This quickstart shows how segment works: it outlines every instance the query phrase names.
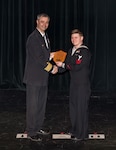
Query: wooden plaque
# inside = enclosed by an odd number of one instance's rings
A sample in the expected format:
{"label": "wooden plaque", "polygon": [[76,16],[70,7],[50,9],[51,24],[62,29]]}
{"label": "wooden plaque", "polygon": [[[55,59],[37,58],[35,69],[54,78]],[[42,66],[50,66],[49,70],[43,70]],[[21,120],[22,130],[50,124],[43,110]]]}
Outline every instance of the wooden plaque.
{"label": "wooden plaque", "polygon": [[59,61],[64,62],[66,57],[67,53],[62,50],[58,50],[60,51],[56,51],[54,55],[53,61],[55,62]]}

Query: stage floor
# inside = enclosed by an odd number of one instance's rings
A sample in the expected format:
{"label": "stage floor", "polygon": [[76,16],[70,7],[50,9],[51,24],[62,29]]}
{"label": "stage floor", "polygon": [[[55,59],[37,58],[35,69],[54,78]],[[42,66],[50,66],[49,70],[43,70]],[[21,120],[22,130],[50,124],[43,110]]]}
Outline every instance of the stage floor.
{"label": "stage floor", "polygon": [[43,141],[41,142],[33,142],[28,139],[22,139],[16,138],[17,133],[23,133],[25,130],[25,114],[26,110],[25,91],[13,90],[0,90],[0,150],[116,150],[116,97],[112,94],[111,98],[107,96],[107,93],[103,95],[98,95],[100,94],[94,95],[94,93],[91,97],[89,107],[89,134],[94,134],[96,133],[105,135],[105,139],[90,139],[86,141],[80,142],[75,142],[71,140],[67,139],[66,140],[62,139],[52,139],[52,134],[57,133],[68,132],[70,125],[69,113],[68,96],[64,94],[60,95],[53,94],[49,94],[47,103],[46,112],[45,124],[44,125],[45,127],[50,129],[51,133],[51,135],[43,137]]}

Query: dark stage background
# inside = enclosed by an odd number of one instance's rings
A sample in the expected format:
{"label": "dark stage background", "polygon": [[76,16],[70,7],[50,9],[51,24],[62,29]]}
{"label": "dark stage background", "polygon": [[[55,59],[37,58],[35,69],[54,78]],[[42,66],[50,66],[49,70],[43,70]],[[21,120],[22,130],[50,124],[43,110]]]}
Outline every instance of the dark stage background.
{"label": "dark stage background", "polygon": [[[91,83],[93,91],[104,91],[108,92],[116,90],[116,53],[116,5],[116,0],[0,0],[0,21],[1,19],[0,28],[0,89],[11,89],[15,88],[18,89],[25,89],[25,86],[22,82],[23,75],[24,71],[25,59],[25,44],[27,37],[35,28],[35,20],[38,13],[44,12],[48,14],[51,18],[50,25],[48,30],[49,36],[51,41],[52,51],[62,49],[66,51],[71,47],[70,38],[70,31],[74,28],[78,28],[84,33],[86,46],[87,45],[92,53],[91,70]],[[49,91],[62,91],[67,92],[69,88],[69,81],[70,77],[68,71],[62,75],[50,75],[49,84]]]}

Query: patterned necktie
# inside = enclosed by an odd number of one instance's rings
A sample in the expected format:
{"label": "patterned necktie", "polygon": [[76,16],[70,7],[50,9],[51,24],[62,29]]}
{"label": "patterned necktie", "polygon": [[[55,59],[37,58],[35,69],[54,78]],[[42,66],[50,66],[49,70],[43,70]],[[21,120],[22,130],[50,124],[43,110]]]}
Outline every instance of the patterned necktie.
{"label": "patterned necktie", "polygon": [[47,40],[46,35],[42,36],[44,37],[45,43],[47,48],[49,48]]}

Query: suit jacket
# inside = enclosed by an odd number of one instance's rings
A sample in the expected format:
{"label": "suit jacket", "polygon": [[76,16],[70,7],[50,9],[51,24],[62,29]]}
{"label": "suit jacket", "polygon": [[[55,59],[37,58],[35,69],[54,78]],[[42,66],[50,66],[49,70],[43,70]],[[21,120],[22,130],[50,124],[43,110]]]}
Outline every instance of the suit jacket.
{"label": "suit jacket", "polygon": [[46,47],[45,42],[42,36],[38,30],[36,28],[29,36],[26,43],[26,62],[24,74],[23,82],[27,84],[39,86],[46,86],[48,83],[48,77],[49,73],[43,69],[46,67],[48,60],[49,62],[50,52],[50,48],[46,49],[48,48]]}

